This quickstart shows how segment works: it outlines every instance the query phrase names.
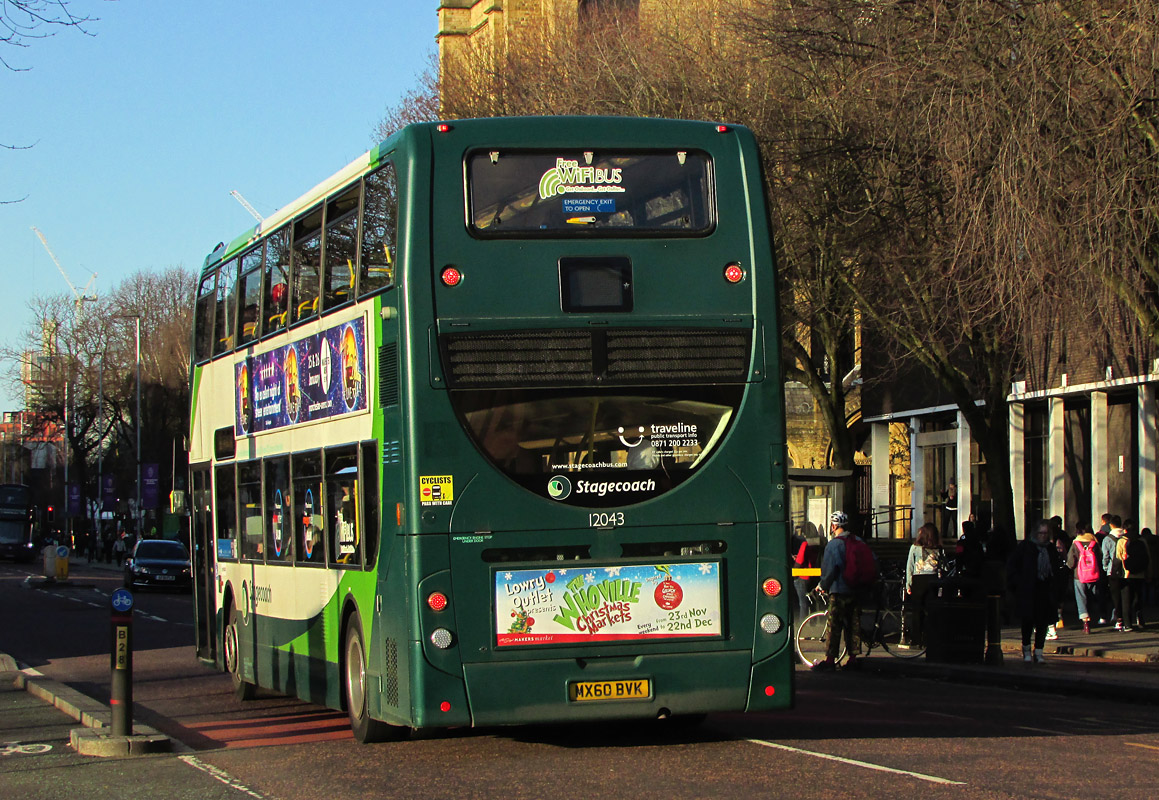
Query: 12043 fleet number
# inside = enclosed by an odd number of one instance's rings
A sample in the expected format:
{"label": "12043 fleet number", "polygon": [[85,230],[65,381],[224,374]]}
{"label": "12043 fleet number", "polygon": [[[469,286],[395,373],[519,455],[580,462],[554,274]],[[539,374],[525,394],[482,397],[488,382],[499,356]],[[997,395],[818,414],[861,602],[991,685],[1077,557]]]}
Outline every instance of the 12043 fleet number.
{"label": "12043 fleet number", "polygon": [[589,526],[594,528],[617,527],[625,525],[625,515],[621,512],[612,512],[608,513],[589,513]]}

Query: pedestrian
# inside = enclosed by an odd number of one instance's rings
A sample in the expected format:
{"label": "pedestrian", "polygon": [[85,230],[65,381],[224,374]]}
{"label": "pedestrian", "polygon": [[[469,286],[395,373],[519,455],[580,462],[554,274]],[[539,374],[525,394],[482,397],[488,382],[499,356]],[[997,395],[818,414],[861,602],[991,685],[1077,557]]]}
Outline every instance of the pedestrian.
{"label": "pedestrian", "polygon": [[974,520],[967,520],[962,523],[960,536],[955,547],[956,571],[957,575],[969,578],[980,578],[982,570],[982,566],[985,556],[984,548]]}
{"label": "pedestrian", "polygon": [[1101,558],[1096,537],[1089,525],[1080,525],[1080,532],[1069,548],[1066,558],[1066,565],[1073,571],[1073,582],[1078,614],[1082,624],[1084,634],[1089,634],[1091,629],[1091,611],[1097,611],[1099,602],[1098,587],[1102,577]]}
{"label": "pedestrian", "polygon": [[1141,601],[1146,580],[1146,573],[1149,566],[1149,557],[1146,544],[1133,526],[1125,529],[1125,534],[1120,539],[1116,549],[1116,555],[1123,563],[1122,631],[1130,631],[1135,627],[1143,629],[1142,605]]}
{"label": "pedestrian", "polygon": [[1102,544],[1102,569],[1107,578],[1109,600],[1112,610],[1110,619],[1115,622],[1115,629],[1121,631],[1124,627],[1122,602],[1125,585],[1125,575],[1121,557],[1118,552],[1118,543],[1125,534],[1120,515],[1111,514],[1109,518],[1110,529]]}
{"label": "pedestrian", "polygon": [[1108,512],[1101,515],[1101,525],[1097,533],[1097,537],[1101,543],[1103,537],[1110,533],[1111,528],[1110,519],[1112,515]]}
{"label": "pedestrian", "polygon": [[[805,533],[805,528],[803,524],[797,526],[793,537],[791,554],[793,561],[794,569],[802,570],[807,569],[814,569],[818,566],[817,561],[817,546],[810,544]],[[794,575],[793,582],[797,598],[798,618],[798,624],[808,616],[809,612],[808,596],[818,583],[817,577],[810,575]]]}
{"label": "pedestrian", "polygon": [[118,532],[112,544],[112,551],[118,565],[122,565],[125,556],[126,546],[125,536],[123,532]]}
{"label": "pedestrian", "polygon": [[1063,569],[1063,563],[1051,539],[1051,524],[1042,519],[1016,548],[1008,564],[1008,583],[1016,593],[1021,622],[1023,662],[1045,663],[1044,646],[1048,627],[1055,617],[1060,596],[1058,579]]}
{"label": "pedestrian", "polygon": [[103,558],[104,563],[111,564],[114,539],[115,534],[111,524],[106,524],[104,528],[102,540]]}
{"label": "pedestrian", "polygon": [[943,538],[947,540],[956,535],[957,527],[957,513],[958,509],[957,488],[957,484],[951,481],[946,487],[942,494],[944,517],[944,521],[942,534]]}
{"label": "pedestrian", "polygon": [[[835,511],[830,516],[830,539],[825,548],[822,558],[820,588],[828,593],[829,603],[827,618],[828,637],[826,658],[812,666],[812,671],[834,671],[844,635],[847,651],[846,669],[857,669],[860,649],[860,594],[866,587],[852,584],[846,578],[861,583],[864,578],[861,568],[868,552],[869,566],[876,578],[876,557],[863,541],[847,529],[848,517],[843,511]],[[850,575],[850,571],[857,571],[857,576]],[[847,564],[853,569],[847,571]],[[871,586],[873,578],[868,578]]]}
{"label": "pedestrian", "polygon": [[[1049,521],[1051,528],[1051,540],[1060,557],[1064,564],[1064,570],[1070,572],[1065,565],[1066,558],[1071,546],[1071,540],[1064,530],[1062,517],[1055,515]],[[1055,623],[1048,628],[1047,640],[1058,640],[1057,629],[1064,628],[1063,607],[1068,592],[1060,592],[1060,599]],[[1072,576],[1068,574],[1059,579],[1069,588]]]}
{"label": "pedestrian", "polygon": [[1148,548],[1149,565],[1146,575],[1146,580],[1142,602],[1142,607],[1155,606],[1157,598],[1156,583],[1159,576],[1159,564],[1157,560],[1159,556],[1159,539],[1150,528],[1143,528],[1140,533],[1140,537]]}
{"label": "pedestrian", "polygon": [[919,644],[923,639],[923,626],[926,601],[931,584],[937,578],[940,567],[941,553],[938,531],[934,524],[927,522],[922,525],[909,550],[906,563],[901,643],[911,646]]}

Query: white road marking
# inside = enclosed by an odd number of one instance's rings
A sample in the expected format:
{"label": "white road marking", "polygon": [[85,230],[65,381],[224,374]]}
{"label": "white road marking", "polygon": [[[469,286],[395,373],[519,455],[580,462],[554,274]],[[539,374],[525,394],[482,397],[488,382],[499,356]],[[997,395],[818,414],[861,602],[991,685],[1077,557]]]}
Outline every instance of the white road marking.
{"label": "white road marking", "polygon": [[192,767],[206,773],[229,787],[259,800],[265,800],[264,796],[246,786],[223,770],[200,760],[196,756],[186,755],[177,757]]}
{"label": "white road marking", "polygon": [[1043,733],[1055,736],[1070,736],[1070,732],[1063,732],[1047,729],[1028,726],[1012,726],[1018,729],[1039,733]]}
{"label": "white road marking", "polygon": [[819,752],[815,752],[757,739],[748,739],[749,742],[766,747],[815,757],[873,770],[903,775],[932,783],[952,785],[965,785],[965,782],[957,781],[905,770],[898,769]]}
{"label": "white road marking", "polygon": [[970,717],[942,712],[926,710],[920,710],[919,713],[943,718],[966,721],[971,721]]}

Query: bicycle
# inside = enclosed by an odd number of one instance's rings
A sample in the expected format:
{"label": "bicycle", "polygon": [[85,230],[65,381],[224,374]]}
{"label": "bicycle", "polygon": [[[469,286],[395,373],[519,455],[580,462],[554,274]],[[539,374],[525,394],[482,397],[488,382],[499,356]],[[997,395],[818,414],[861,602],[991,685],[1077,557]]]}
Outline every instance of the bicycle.
{"label": "bicycle", "polygon": [[[919,657],[925,653],[924,644],[902,643],[904,578],[892,574],[884,577],[874,586],[874,596],[873,611],[861,613],[861,641],[865,649],[865,655],[869,655],[875,647],[880,647],[892,656],[906,659]],[[829,640],[829,627],[826,610],[812,613],[802,621],[796,632],[794,643],[797,654],[803,663],[812,665],[825,658]],[[843,665],[848,655],[846,643],[842,641],[836,662]],[[872,613],[872,622],[869,628],[865,627],[865,617]],[[813,591],[822,599],[824,594],[819,587]]]}

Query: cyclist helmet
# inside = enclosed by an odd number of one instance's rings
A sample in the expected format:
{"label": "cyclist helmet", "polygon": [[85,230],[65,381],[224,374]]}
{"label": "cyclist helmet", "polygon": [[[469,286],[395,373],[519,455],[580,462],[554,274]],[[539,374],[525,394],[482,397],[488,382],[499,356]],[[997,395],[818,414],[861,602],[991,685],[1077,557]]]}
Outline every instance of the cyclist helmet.
{"label": "cyclist helmet", "polygon": [[835,511],[830,516],[830,522],[832,525],[836,525],[843,528],[848,524],[848,517],[846,513],[842,511]]}

